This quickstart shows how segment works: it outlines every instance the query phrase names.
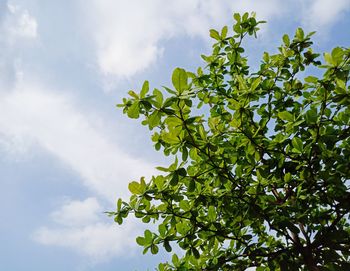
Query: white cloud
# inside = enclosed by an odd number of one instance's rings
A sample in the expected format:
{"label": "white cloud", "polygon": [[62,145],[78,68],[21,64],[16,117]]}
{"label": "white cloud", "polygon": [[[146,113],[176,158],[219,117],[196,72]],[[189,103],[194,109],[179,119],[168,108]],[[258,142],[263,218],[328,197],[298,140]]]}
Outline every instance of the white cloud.
{"label": "white cloud", "polygon": [[153,171],[153,166],[141,160],[122,152],[116,143],[109,141],[103,132],[94,127],[93,123],[81,112],[75,108],[74,104],[70,98],[48,87],[38,84],[25,81],[18,83],[13,91],[0,95],[0,132],[7,141],[13,138],[20,138],[29,142],[35,142],[60,159],[81,176],[83,184],[99,195],[114,201],[117,196],[127,195],[127,183],[144,175],[149,176]]}
{"label": "white cloud", "polygon": [[233,1],[229,0],[220,2],[212,0],[203,1],[197,0],[188,1],[182,0],[165,2],[160,0],[138,1],[93,0],[88,4],[84,1],[81,5],[84,15],[88,14],[87,23],[96,43],[97,49],[97,62],[103,74],[124,77],[129,77],[145,69],[156,61],[162,55],[163,49],[161,45],[161,41],[177,36],[185,35],[190,36],[199,36],[207,38],[209,28],[222,25],[229,22],[234,11],[257,11],[260,18],[268,18],[281,14],[283,6],[281,2],[276,0],[260,1]]}
{"label": "white cloud", "polygon": [[97,261],[97,262],[106,260],[111,257],[123,254],[129,254],[135,240],[135,236],[129,233],[134,229],[125,224],[122,228],[112,224],[96,223],[96,224],[73,228],[64,228],[60,227],[56,229],[52,229],[45,227],[40,228],[34,235],[33,238],[38,242],[44,245],[51,245],[65,247],[87,256],[92,257],[91,261]]}
{"label": "white cloud", "polygon": [[27,154],[30,149],[32,142],[22,137],[23,136],[13,135],[9,136],[8,134],[4,134],[1,130],[0,133],[0,152],[2,155],[0,159],[2,159],[17,162],[21,161],[26,158],[28,158]]}
{"label": "white cloud", "polygon": [[294,18],[295,21],[302,21],[303,25],[309,29],[315,29],[324,34],[350,7],[350,0],[337,0],[293,1],[269,0],[261,1],[254,0],[238,1],[226,0],[222,1],[208,0],[204,1],[196,0],[187,1],[183,0],[166,2],[159,0],[137,1],[105,0],[93,0],[88,4],[83,0],[81,6],[87,21],[88,26],[96,44],[96,61],[103,75],[110,75],[120,77],[129,77],[144,70],[155,63],[163,53],[162,41],[175,37],[181,36],[185,39],[191,37],[201,37],[208,38],[208,29],[231,23],[232,12],[256,12],[258,19],[270,20],[283,17]]}
{"label": "white cloud", "polygon": [[87,225],[92,223],[96,223],[99,219],[98,214],[102,213],[103,209],[100,205],[96,198],[91,197],[81,201],[75,200],[65,203],[62,207],[51,214],[52,219],[57,223],[66,226],[80,226]]}
{"label": "white cloud", "polygon": [[2,25],[2,31],[4,36],[6,36],[8,42],[13,43],[19,39],[33,39],[37,38],[38,32],[37,34],[37,29],[38,25],[36,20],[33,16],[29,14],[28,10],[24,9],[19,6],[11,4],[7,4],[7,13],[5,17],[4,21]]}
{"label": "white cloud", "polygon": [[233,4],[232,5],[232,12],[244,13],[245,12],[256,12],[257,16],[257,19],[262,20],[267,20],[280,17],[284,15],[288,10],[286,6],[286,1],[274,0],[266,0],[262,1],[256,0],[247,0],[245,1],[231,1],[235,3]]}
{"label": "white cloud", "polygon": [[[318,26],[331,26],[344,11],[349,9],[349,1],[344,0],[330,1],[323,0],[309,1],[304,5],[300,4],[292,5],[290,1],[267,0],[263,1],[248,1],[183,0],[166,2],[159,0],[138,1],[104,0],[93,0],[88,2],[82,1],[81,7],[87,20],[87,24],[96,45],[96,60],[102,73],[124,77],[131,76],[144,70],[156,62],[163,52],[162,41],[175,37],[183,36],[184,40],[190,37],[208,37],[208,29],[231,23],[232,12],[256,11],[258,19],[269,19],[284,15],[288,11],[295,12],[300,7],[300,15],[296,15],[298,20],[303,16],[304,24]],[[104,132],[95,127],[93,121],[76,106],[76,101],[71,97],[44,84],[26,80],[29,76],[21,72],[20,67],[11,59],[0,64],[0,71],[14,70],[14,77],[17,81],[11,89],[0,91],[0,141],[1,153],[6,152],[14,156],[25,152],[32,143],[38,144],[79,174],[84,185],[91,189],[92,194],[114,201],[116,197],[125,196],[128,182],[143,175],[149,175],[154,171],[151,164],[122,152],[117,143],[109,140]],[[56,227],[43,226],[35,232],[34,239],[42,244],[66,247],[98,260],[105,259],[122,253],[133,247],[136,225],[133,220],[128,219],[124,227],[118,227],[113,223],[104,223],[99,214],[104,209],[94,197],[80,201],[74,200],[65,203],[50,215]],[[38,23],[28,10],[12,5],[8,5],[8,11],[0,27],[1,43],[5,42],[17,48],[22,47],[25,40],[35,40],[38,36]]]}
{"label": "white cloud", "polygon": [[[97,61],[100,68],[103,73],[121,76],[128,76],[143,70],[151,64],[159,55],[161,51],[156,44],[162,36],[167,27],[167,25],[156,19],[157,15],[154,6],[154,1],[100,1],[94,0],[89,7],[90,14],[89,21],[93,23],[93,34],[97,47]],[[82,5],[87,6],[85,2]],[[161,23],[156,25],[154,23]]]}
{"label": "white cloud", "polygon": [[[127,193],[127,183],[142,176],[152,174],[154,166],[140,159],[132,157],[121,150],[117,142],[112,142],[104,131],[97,128],[94,124],[95,119],[91,119],[79,109],[73,97],[66,94],[73,92],[65,90],[58,90],[34,79],[42,75],[29,74],[21,69],[21,53],[27,46],[27,40],[37,39],[37,24],[35,18],[30,15],[28,11],[17,6],[10,5],[0,25],[0,56],[5,55],[5,61],[0,60],[0,71],[13,70],[5,81],[3,72],[0,81],[0,152],[3,159],[4,155],[13,161],[28,151],[32,151],[39,146],[62,161],[71,169],[80,175],[82,184],[89,188],[92,195],[114,202],[117,197],[125,197]],[[131,250],[135,245],[135,234],[138,230],[134,221],[129,219],[124,226],[118,227],[111,218],[109,224],[103,221],[105,207],[100,205],[96,198],[88,198],[82,201],[75,200],[67,202],[50,215],[56,226],[44,226],[36,230],[33,236],[36,241],[45,245],[54,245],[69,248],[91,258],[94,261],[100,261]]]}
{"label": "white cloud", "polygon": [[153,165],[131,156],[121,151],[118,144],[109,140],[104,132],[96,128],[91,120],[77,108],[72,97],[65,94],[43,84],[29,80],[30,76],[24,72],[18,72],[22,75],[18,78],[14,88],[0,93],[0,150],[2,154],[10,153],[12,159],[16,154],[22,154],[27,150],[31,151],[30,145],[39,146],[58,158],[81,176],[82,184],[89,188],[93,196],[81,201],[77,200],[65,201],[62,206],[50,214],[55,226],[43,226],[36,230],[33,235],[34,240],[44,245],[50,245],[68,248],[89,258],[94,262],[104,261],[112,257],[131,252],[136,247],[135,242],[136,233],[140,230],[133,219],[128,219],[124,225],[118,226],[109,218],[109,223],[103,222],[107,219],[103,211],[111,207],[102,206],[98,201],[97,196],[114,203],[117,197],[127,197],[127,183],[142,176],[149,176],[154,170]]}
{"label": "white cloud", "polygon": [[340,20],[347,11],[350,10],[350,0],[315,0],[313,1],[307,1],[307,3],[303,5],[303,11],[302,13],[304,25],[311,29],[317,30],[321,30],[321,32],[327,32],[336,22]]}
{"label": "white cloud", "polygon": [[10,4],[5,2],[6,3],[0,4],[0,26],[0,76],[1,74],[0,83],[0,92],[4,92],[8,87],[12,87],[15,80],[16,80],[16,76],[20,76],[20,74],[15,74],[20,70],[16,69],[21,65],[21,60],[19,56],[26,53],[27,49],[31,47],[30,45],[36,44],[38,36],[37,28],[38,26],[36,18],[31,15],[28,10],[17,5]]}
{"label": "white cloud", "polygon": [[119,255],[129,255],[136,247],[135,242],[135,238],[137,230],[133,221],[129,220],[122,226],[117,226],[114,222],[104,223],[98,220],[98,216],[101,215],[100,209],[102,208],[99,204],[96,198],[89,198],[82,201],[75,201],[69,202],[58,210],[52,213],[51,215],[57,223],[57,227],[42,227],[35,231],[32,237],[36,241],[44,245],[53,245],[68,248],[85,256],[89,256],[90,261],[97,262],[107,260],[111,257]]}

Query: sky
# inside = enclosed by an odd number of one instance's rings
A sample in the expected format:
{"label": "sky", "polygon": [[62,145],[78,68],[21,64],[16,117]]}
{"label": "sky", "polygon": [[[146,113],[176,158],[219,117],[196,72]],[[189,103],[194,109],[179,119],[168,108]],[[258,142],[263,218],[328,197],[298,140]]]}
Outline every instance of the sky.
{"label": "sky", "polygon": [[303,27],[306,32],[316,30],[314,49],[319,52],[326,52],[337,46],[350,47],[350,0],[179,0],[175,1],[147,0],[63,0],[59,1],[19,0],[0,0],[0,270],[102,271],[119,270],[154,270],[158,262],[168,260],[170,256],[162,251],[158,256],[142,255],[142,249],[136,245],[135,239],[146,227],[131,217],[120,227],[103,212],[114,210],[118,197],[128,198],[127,183],[156,173],[154,166],[166,165],[170,161],[153,149],[149,131],[137,121],[128,119],[116,106],[130,89],[139,91],[144,80],[149,80],[152,87],[170,86],[171,71],[177,66],[192,71],[204,64],[199,56],[210,52],[211,44],[209,29],[232,25],[232,14],[236,12],[255,11],[258,19],[267,20],[256,40],[250,39],[246,45],[252,68],[258,65],[263,51],[275,52],[284,33],[292,35],[297,27]]}

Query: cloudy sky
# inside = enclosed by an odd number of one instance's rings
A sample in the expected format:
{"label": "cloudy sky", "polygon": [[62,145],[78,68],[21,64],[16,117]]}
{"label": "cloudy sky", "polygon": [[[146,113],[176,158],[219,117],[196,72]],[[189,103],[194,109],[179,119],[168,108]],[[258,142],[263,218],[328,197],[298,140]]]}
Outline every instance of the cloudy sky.
{"label": "cloudy sky", "polygon": [[134,240],[144,227],[132,219],[120,228],[104,215],[102,211],[113,210],[117,197],[128,197],[127,184],[132,180],[154,173],[154,166],[167,163],[160,153],[154,152],[148,131],[137,122],[127,119],[116,106],[130,89],[139,90],[143,80],[148,79],[153,87],[168,85],[172,69],[181,66],[191,71],[202,63],[199,55],[210,51],[209,29],[231,24],[232,12],[257,11],[257,17],[268,21],[259,34],[258,41],[247,44],[252,66],[257,65],[263,51],[275,51],[284,33],[293,34],[296,27],[301,26],[307,31],[317,30],[315,49],[323,53],[336,46],[350,46],[350,0],[178,0],[174,1],[148,0],[63,0],[59,1],[35,0],[0,0],[0,222],[0,270],[100,270],[153,270],[157,262],[169,259],[165,253],[156,256],[142,255]]}

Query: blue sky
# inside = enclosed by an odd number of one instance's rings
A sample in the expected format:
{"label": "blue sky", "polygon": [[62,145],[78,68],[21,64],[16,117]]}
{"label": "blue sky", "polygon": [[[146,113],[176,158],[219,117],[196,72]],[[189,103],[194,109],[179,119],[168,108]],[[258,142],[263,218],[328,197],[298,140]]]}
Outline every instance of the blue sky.
{"label": "blue sky", "polygon": [[199,55],[210,51],[209,29],[231,24],[232,12],[257,11],[257,17],[268,21],[260,33],[257,41],[250,40],[247,44],[252,66],[257,65],[263,51],[275,51],[284,33],[292,34],[297,27],[301,26],[308,31],[316,30],[314,49],[321,52],[329,51],[336,46],[350,46],[350,0],[266,0],[246,1],[184,0],[172,1],[150,0],[145,1],[93,0],[88,1],[76,0],[49,1],[29,0],[0,0],[0,256],[0,270],[100,270],[153,270],[159,260],[167,260],[169,256],[162,252],[159,256],[142,255],[134,240],[145,227],[131,218],[120,228],[102,213],[106,210],[113,210],[117,197],[128,197],[127,183],[142,176],[150,176],[155,173],[154,166],[168,163],[159,153],[154,152],[147,130],[136,121],[128,120],[116,106],[131,88],[138,91],[144,79],[148,79],[153,87],[168,85],[172,69],[179,66],[191,70],[202,64]]}

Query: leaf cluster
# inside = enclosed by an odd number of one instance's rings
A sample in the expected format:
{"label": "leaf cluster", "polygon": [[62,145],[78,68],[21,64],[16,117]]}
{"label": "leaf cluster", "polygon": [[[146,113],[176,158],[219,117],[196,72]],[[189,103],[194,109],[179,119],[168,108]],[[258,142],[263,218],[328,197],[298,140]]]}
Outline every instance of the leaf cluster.
{"label": "leaf cluster", "polygon": [[[146,223],[157,222],[158,229],[155,233],[148,230],[136,240],[144,249],[156,255],[161,245],[170,253],[174,246],[179,246],[186,254],[181,258],[174,254],[171,262],[159,264],[159,270],[243,270],[254,265],[259,270],[349,270],[350,233],[349,220],[350,196],[350,89],[349,85],[350,49],[337,47],[324,55],[324,62],[312,49],[311,33],[306,35],[299,27],[292,39],[286,34],[277,54],[264,53],[260,67],[257,72],[251,72],[242,43],[246,36],[255,36],[261,21],[256,20],[254,14],[234,14],[234,22],[231,36],[226,25],[221,31],[209,30],[214,41],[212,55],[202,56],[206,65],[193,73],[177,67],[172,74],[172,87],[151,91],[147,80],[138,94],[131,90],[120,106],[130,118],[143,118],[142,123],[153,131],[152,139],[156,149],[174,157],[174,162],[168,167],[158,167],[162,174],[153,177],[147,182],[143,179],[128,184],[132,195],[128,202],[119,199],[116,212],[109,212],[120,225],[130,213]],[[310,75],[311,71],[317,70],[317,75]]]}

